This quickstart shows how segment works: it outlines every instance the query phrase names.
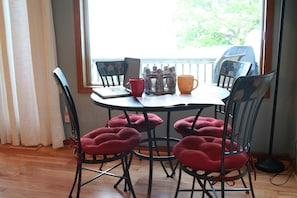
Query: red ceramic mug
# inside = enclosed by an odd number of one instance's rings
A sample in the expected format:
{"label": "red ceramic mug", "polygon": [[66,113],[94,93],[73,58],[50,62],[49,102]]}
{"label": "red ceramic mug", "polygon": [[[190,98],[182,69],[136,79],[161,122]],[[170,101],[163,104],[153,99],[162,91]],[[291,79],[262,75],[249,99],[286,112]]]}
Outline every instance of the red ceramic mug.
{"label": "red ceramic mug", "polygon": [[141,97],[144,91],[144,79],[142,78],[133,78],[129,79],[129,82],[131,90],[132,95],[136,97]]}

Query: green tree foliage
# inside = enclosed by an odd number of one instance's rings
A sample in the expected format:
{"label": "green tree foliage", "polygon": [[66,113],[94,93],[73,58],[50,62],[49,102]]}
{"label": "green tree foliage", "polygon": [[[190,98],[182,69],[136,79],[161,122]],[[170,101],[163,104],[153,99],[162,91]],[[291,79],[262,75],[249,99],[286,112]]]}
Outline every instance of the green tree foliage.
{"label": "green tree foliage", "polygon": [[174,23],[176,32],[177,44],[177,48],[182,49],[188,47],[193,48],[228,45],[239,45],[243,44],[246,36],[252,29],[260,29],[261,10],[262,0],[177,0],[176,13],[177,13],[174,19]]}

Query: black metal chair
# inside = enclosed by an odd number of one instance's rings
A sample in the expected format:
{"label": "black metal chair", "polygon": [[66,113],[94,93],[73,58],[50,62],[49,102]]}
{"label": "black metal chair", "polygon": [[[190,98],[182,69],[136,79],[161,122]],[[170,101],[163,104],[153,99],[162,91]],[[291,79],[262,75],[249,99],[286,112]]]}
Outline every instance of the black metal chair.
{"label": "black metal chair", "polygon": [[120,86],[120,85],[124,86],[125,76],[128,68],[128,64],[124,60],[120,61],[121,60],[117,61],[97,61],[96,63],[97,69],[103,85],[104,87],[115,86]]}
{"label": "black metal chair", "polygon": [[[112,117],[109,108],[109,119],[106,124],[107,127],[117,127],[121,126],[132,127],[136,129],[140,132],[151,133],[152,140],[145,137],[140,141],[138,152],[135,154],[142,159],[141,155],[142,156],[146,156],[142,150],[142,148],[148,148],[148,142],[151,141],[153,142],[153,148],[156,152],[156,155],[161,156],[158,143],[158,139],[155,128],[163,123],[163,119],[156,114],[152,113],[147,113],[147,118],[149,122],[147,122],[145,118],[143,113],[133,112],[128,112],[124,111],[124,113]],[[96,63],[97,69],[103,83],[103,86],[125,86],[124,82],[128,81],[126,73],[128,70],[129,65],[126,60],[121,61],[97,61]],[[168,177],[173,175],[166,171],[166,167],[163,161],[160,162],[165,172]],[[169,162],[172,171],[176,170],[171,161]],[[134,63],[138,61],[138,67],[140,67],[140,59],[134,59]]]}
{"label": "black metal chair", "polygon": [[[140,133],[136,129],[125,127],[110,128],[104,127],[95,129],[87,133],[81,137],[79,122],[75,104],[67,81],[61,69],[58,66],[53,72],[55,77],[63,92],[71,123],[72,135],[70,139],[72,145],[74,149],[74,154],[77,164],[74,181],[69,196],[71,198],[76,185],[77,187],[76,197],[80,196],[81,187],[105,175],[108,175],[114,177],[119,178],[118,182],[114,185],[115,189],[123,179],[124,181],[124,191],[130,190],[134,198],[136,197],[133,188],[129,172],[129,169],[132,158],[134,148],[139,144],[141,137]],[[92,172],[96,175],[91,178],[86,178],[82,181],[83,176],[82,175],[83,170]],[[114,169],[118,167],[122,167],[123,174],[120,175],[113,173]],[[99,166],[97,169],[89,166],[91,164],[98,164]],[[109,164],[109,162],[114,162],[114,161],[118,163]]]}
{"label": "black metal chair", "polygon": [[[127,86],[124,84],[126,80],[127,82],[126,75],[128,68],[128,64],[125,60],[120,61],[97,61],[96,64],[99,75],[102,81],[103,87],[116,86]],[[109,119],[105,125],[109,127],[128,126],[135,128],[139,131],[147,130],[147,124],[143,115],[142,114],[123,112],[125,113],[112,117],[111,114],[111,109],[108,109]],[[155,127],[163,123],[163,120],[157,115],[149,112],[148,117],[150,121],[150,129],[155,130]],[[139,65],[141,60],[138,59]]]}
{"label": "black metal chair", "polygon": [[[194,116],[190,116],[179,120],[175,122],[174,127],[176,131],[184,137],[190,135],[208,135],[212,136],[221,137],[223,129],[224,124],[223,120],[219,118],[219,115],[224,115],[224,110],[225,106],[216,105],[214,108],[214,117],[206,117],[200,116],[201,110]],[[236,79],[242,76],[246,76],[250,70],[252,64],[248,62],[244,62],[227,60],[222,63],[219,77],[218,75],[217,86],[221,87],[231,91],[231,90]],[[230,133],[231,129],[229,126],[228,130]]]}
{"label": "black metal chair", "polygon": [[[129,66],[126,60],[104,61],[97,61],[96,64],[98,72],[102,81],[103,87],[116,86],[126,86],[125,84],[128,80],[126,76]],[[141,114],[133,112],[134,113],[127,112],[111,117],[111,109],[108,109],[109,119],[106,124],[107,127],[117,127],[121,126],[132,127],[136,129],[141,132],[145,132],[148,130],[148,126],[144,116],[141,112]],[[159,125],[163,123],[163,119],[157,115],[153,113],[149,113],[147,114],[149,121],[149,130],[153,131],[153,135],[155,138],[155,128]],[[140,59],[134,59],[134,62],[137,62],[139,68],[140,66]]]}
{"label": "black metal chair", "polygon": [[[124,60],[122,61],[97,61],[96,64],[97,70],[99,74],[101,80],[104,87],[117,86],[125,86],[124,81],[125,83],[125,76],[128,68],[128,64]],[[108,114],[110,120],[111,118],[111,109],[108,109]]]}
{"label": "black metal chair", "polygon": [[[251,192],[253,198],[255,197],[252,184],[251,173],[253,165],[253,161],[250,152],[252,143],[253,131],[255,123],[260,106],[265,94],[270,86],[272,80],[274,76],[274,72],[265,75],[241,77],[236,80],[228,99],[225,111],[224,127],[222,137],[202,136],[189,136],[185,137],[173,147],[173,151],[180,164],[178,183],[175,196],[176,198],[181,191],[190,191],[192,198],[195,191],[201,191],[203,198],[205,194],[212,198],[212,191],[217,198],[217,191],[221,191],[221,197],[225,197],[225,191],[244,191],[247,193]],[[182,175],[182,171],[194,177],[191,189],[181,189]],[[236,188],[234,184],[239,178],[244,186],[241,188]],[[249,188],[243,179],[245,175],[248,175],[249,183]],[[226,182],[234,186],[228,188],[224,186]],[[228,124],[231,124],[231,133],[228,134]],[[201,188],[195,188],[196,180]]]}
{"label": "black metal chair", "polygon": [[221,65],[224,60],[235,60],[245,62],[250,62],[251,64],[251,68],[248,74],[249,75],[258,75],[259,73],[259,66],[257,62],[256,61],[255,54],[252,46],[244,45],[235,45],[226,50],[223,54],[222,57],[217,59],[214,64],[214,69],[213,82],[216,82],[217,79],[219,74]]}

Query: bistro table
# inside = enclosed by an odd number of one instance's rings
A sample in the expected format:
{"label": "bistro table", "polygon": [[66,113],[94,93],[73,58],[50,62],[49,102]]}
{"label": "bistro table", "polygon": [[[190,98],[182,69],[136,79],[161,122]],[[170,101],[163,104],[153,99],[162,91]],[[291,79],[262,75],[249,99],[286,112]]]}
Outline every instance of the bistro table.
{"label": "bistro table", "polygon": [[[166,137],[158,137],[152,136],[151,131],[147,129],[147,136],[146,140],[148,144],[149,154],[145,155],[139,152],[134,152],[138,157],[149,160],[149,180],[147,197],[151,196],[153,173],[153,161],[169,161],[172,172],[170,175],[162,163],[162,165],[164,170],[168,176],[172,177],[176,167],[173,166],[172,161],[174,157],[170,149],[170,141],[178,141],[178,138],[174,138],[170,136],[170,128],[171,112],[178,111],[193,110],[197,110],[196,119],[198,118],[203,108],[204,108],[216,105],[224,105],[223,99],[225,99],[229,96],[229,92],[226,89],[215,86],[202,84],[189,95],[182,95],[178,93],[172,94],[168,94],[157,96],[152,96],[144,94],[140,97],[136,98],[132,96],[120,97],[104,99],[97,94],[93,92],[90,97],[95,104],[102,107],[123,111],[127,117],[128,115],[127,111],[133,111],[142,112],[149,127],[149,122],[147,114],[150,112],[167,112],[166,131]],[[157,151],[158,155],[156,156],[153,151],[153,147],[156,146],[156,141],[163,141],[166,140],[167,152],[167,156],[159,155],[158,149]]]}

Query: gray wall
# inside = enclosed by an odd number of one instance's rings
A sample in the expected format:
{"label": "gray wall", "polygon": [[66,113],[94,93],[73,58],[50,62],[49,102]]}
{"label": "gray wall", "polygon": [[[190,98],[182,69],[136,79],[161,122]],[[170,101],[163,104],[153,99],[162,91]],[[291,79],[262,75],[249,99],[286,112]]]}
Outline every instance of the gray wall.
{"label": "gray wall", "polygon": [[[275,154],[289,154],[295,158],[296,154],[295,148],[297,128],[295,122],[297,113],[296,100],[296,93],[297,87],[296,76],[297,48],[296,34],[297,22],[297,16],[295,8],[297,7],[297,1],[293,0],[287,0],[286,2],[284,23],[283,42],[281,49],[281,56],[278,97],[273,152]],[[89,94],[81,94],[77,92],[76,68],[75,57],[73,18],[73,0],[52,0],[53,4],[54,19],[57,43],[58,58],[58,62],[64,71],[69,80],[77,107],[80,118],[81,130],[84,133],[96,127],[103,126],[107,119],[107,110],[100,107],[94,106],[89,97]],[[253,151],[258,152],[268,152],[270,131],[270,126],[273,102],[271,97],[264,100],[260,110],[255,129],[255,133],[253,143]],[[279,10],[279,1],[275,1],[275,7],[276,11],[274,29],[273,63],[272,68],[276,69],[277,59],[277,33],[279,18],[278,14]],[[182,112],[173,114],[172,123],[176,120],[183,117],[195,113],[193,112]],[[159,134],[164,132],[164,127],[158,129]],[[172,134],[177,134],[172,129]],[[202,112],[207,115],[207,111]],[[69,134],[68,129],[65,133]],[[274,89],[273,84],[272,95]]]}

